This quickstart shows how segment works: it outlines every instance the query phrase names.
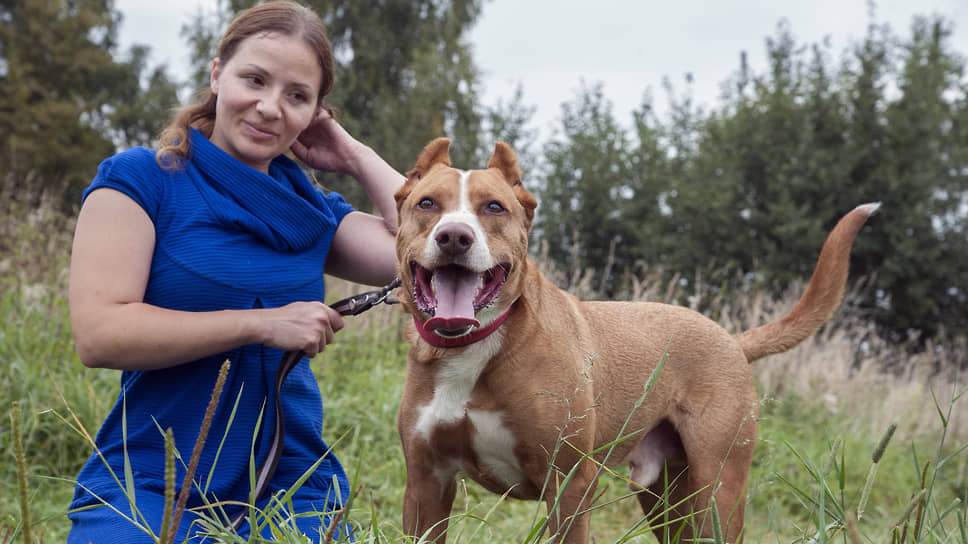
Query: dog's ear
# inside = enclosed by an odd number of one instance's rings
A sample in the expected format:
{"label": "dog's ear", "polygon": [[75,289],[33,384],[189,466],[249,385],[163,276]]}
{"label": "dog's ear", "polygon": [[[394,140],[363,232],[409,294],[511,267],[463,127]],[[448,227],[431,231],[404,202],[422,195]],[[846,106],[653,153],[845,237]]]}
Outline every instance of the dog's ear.
{"label": "dog's ear", "polygon": [[408,173],[408,182],[410,179],[419,180],[436,164],[451,165],[449,154],[450,139],[444,137],[440,137],[433,140],[427,144],[419,156],[416,164]]}
{"label": "dog's ear", "polygon": [[524,209],[526,214],[529,228],[533,219],[537,201],[524,187],[522,181],[522,174],[517,157],[511,147],[500,141],[495,144],[494,152],[486,167],[498,169],[513,190],[517,199]]}
{"label": "dog's ear", "polygon": [[516,155],[509,145],[499,141],[495,143],[494,152],[487,165],[487,168],[495,168],[499,170],[507,181],[512,187],[521,183],[522,174],[518,162]]}
{"label": "dog's ear", "polygon": [[394,195],[397,206],[399,212],[404,200],[409,196],[414,184],[421,179],[435,164],[451,165],[449,154],[450,139],[442,137],[433,140],[425,146],[418,158],[417,162],[413,168],[407,172],[407,179],[405,183]]}

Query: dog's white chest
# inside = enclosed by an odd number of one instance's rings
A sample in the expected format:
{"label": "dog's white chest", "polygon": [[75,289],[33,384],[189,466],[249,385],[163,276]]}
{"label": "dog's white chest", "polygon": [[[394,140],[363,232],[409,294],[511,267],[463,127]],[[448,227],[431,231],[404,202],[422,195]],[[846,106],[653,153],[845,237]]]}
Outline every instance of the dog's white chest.
{"label": "dog's white chest", "polygon": [[469,411],[468,415],[475,428],[472,440],[472,446],[476,455],[481,469],[508,488],[523,481],[525,477],[514,451],[516,440],[509,428],[503,424],[501,412]]}
{"label": "dog's white chest", "polygon": [[[474,387],[490,355],[476,350],[468,350],[462,354],[451,358],[443,363],[437,378],[433,397],[429,403],[420,407],[416,430],[424,440],[431,442],[435,429],[461,423],[466,419],[471,425],[470,447],[476,458],[478,470],[507,487],[522,482],[525,478],[514,452],[516,440],[511,431],[505,424],[501,412],[482,410],[468,410],[467,405]],[[466,464],[468,459],[453,459],[453,466],[464,468],[465,472],[473,473]]]}

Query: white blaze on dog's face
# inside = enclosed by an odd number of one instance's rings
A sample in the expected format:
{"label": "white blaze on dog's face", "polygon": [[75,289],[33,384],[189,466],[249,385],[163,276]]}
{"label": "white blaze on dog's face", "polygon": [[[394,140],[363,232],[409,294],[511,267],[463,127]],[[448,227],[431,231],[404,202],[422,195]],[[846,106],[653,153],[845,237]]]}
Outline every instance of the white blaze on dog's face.
{"label": "white blaze on dog's face", "polygon": [[425,329],[445,337],[458,337],[489,323],[502,314],[516,298],[518,277],[515,273],[527,258],[527,241],[536,202],[521,184],[520,173],[514,153],[504,144],[498,144],[486,170],[462,171],[451,167],[448,153],[449,141],[442,138],[433,141],[425,148],[404,186],[396,195],[400,224],[397,240],[398,267],[405,289],[402,299],[405,309],[423,320]]}

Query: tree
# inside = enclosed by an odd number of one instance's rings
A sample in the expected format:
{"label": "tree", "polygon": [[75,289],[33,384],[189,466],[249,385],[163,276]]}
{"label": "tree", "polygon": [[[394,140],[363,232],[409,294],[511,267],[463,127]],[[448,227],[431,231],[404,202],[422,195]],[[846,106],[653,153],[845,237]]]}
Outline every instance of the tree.
{"label": "tree", "polygon": [[169,119],[173,110],[179,104],[178,95],[181,85],[171,79],[165,66],[149,67],[147,61],[150,49],[142,45],[135,45],[129,51],[126,59],[120,60],[113,70],[105,71],[104,79],[110,90],[103,93],[96,116],[92,116],[92,125],[121,149],[137,146],[152,146]]}
{"label": "tree", "polygon": [[530,126],[537,107],[523,103],[523,88],[519,85],[510,99],[506,100],[500,99],[495,106],[485,109],[482,122],[482,140],[481,156],[474,159],[474,167],[483,167],[493,152],[493,144],[498,141],[504,142],[514,150],[523,173],[523,183],[530,190],[537,190],[538,166],[537,152],[533,147],[536,140],[536,131]]}
{"label": "tree", "polygon": [[894,331],[919,330],[930,337],[946,326],[954,330],[965,330],[968,320],[965,310],[968,299],[964,229],[966,211],[964,205],[968,189],[968,160],[968,131],[962,123],[965,117],[964,61],[949,51],[947,45],[951,32],[950,26],[940,19],[916,18],[911,29],[912,38],[903,45],[904,57],[897,84],[901,97],[889,104],[882,117],[891,130],[882,143],[894,172],[884,187],[884,201],[891,219],[884,224],[879,249],[888,256],[883,272],[879,272],[876,285],[891,302]]}
{"label": "tree", "polygon": [[583,86],[575,100],[562,105],[561,133],[544,146],[544,180],[537,190],[540,204],[536,229],[547,242],[550,256],[568,276],[581,273],[586,269],[594,269],[602,274],[602,294],[609,295],[616,287],[610,264],[617,263],[622,266],[632,261],[637,238],[631,231],[637,227],[622,212],[634,195],[629,154],[630,143],[626,133],[613,116],[611,103],[604,97],[601,84],[590,87]]}
{"label": "tree", "polygon": [[[331,39],[338,65],[335,88],[329,101],[341,110],[343,124],[353,134],[379,151],[387,161],[401,171],[407,171],[414,163],[421,148],[433,138],[446,135],[452,138],[451,157],[455,164],[471,164],[483,153],[480,138],[481,111],[477,105],[478,76],[465,35],[480,14],[481,0],[454,0],[447,2],[432,0],[382,0],[375,2],[359,2],[352,0],[318,0],[312,4],[323,18]],[[326,185],[334,187],[359,205],[363,202],[359,187],[350,180],[326,179]]]}
{"label": "tree", "polygon": [[77,204],[79,191],[91,181],[98,163],[118,148],[150,143],[168,116],[168,109],[176,103],[176,88],[161,67],[148,72],[146,47],[135,47],[121,63],[113,57],[117,48],[115,37],[120,18],[109,0],[66,1],[24,0],[0,4],[0,158],[7,176],[19,187],[62,194],[68,206]]}
{"label": "tree", "polygon": [[542,183],[540,229],[558,266],[587,267],[601,273],[645,261],[653,267],[703,281],[705,289],[730,291],[752,278],[777,293],[793,282],[809,277],[825,236],[844,213],[863,202],[882,201],[882,213],[871,220],[855,243],[851,258],[854,277],[873,277],[861,300],[884,331],[897,340],[920,334],[923,340],[948,330],[961,334],[968,326],[968,98],[964,59],[949,49],[950,26],[941,18],[916,18],[908,40],[899,40],[888,27],[870,23],[867,34],[835,64],[828,43],[798,46],[785,22],[766,43],[769,65],[763,74],[754,74],[742,56],[740,68],[723,93],[724,103],[707,114],[693,107],[689,98],[673,96],[667,121],[655,120],[647,100],[635,118],[635,143],[612,120],[606,99],[593,89],[563,107],[563,131],[544,151],[548,164]]}
{"label": "tree", "polygon": [[0,52],[3,68],[0,79],[0,159],[8,176],[21,181],[18,186],[30,185],[59,193],[82,186],[90,181],[99,160],[113,151],[112,143],[89,123],[98,110],[97,98],[106,90],[101,76],[115,67],[111,54],[117,21],[108,0],[77,2],[38,0],[25,0],[21,2],[4,2],[0,8]]}

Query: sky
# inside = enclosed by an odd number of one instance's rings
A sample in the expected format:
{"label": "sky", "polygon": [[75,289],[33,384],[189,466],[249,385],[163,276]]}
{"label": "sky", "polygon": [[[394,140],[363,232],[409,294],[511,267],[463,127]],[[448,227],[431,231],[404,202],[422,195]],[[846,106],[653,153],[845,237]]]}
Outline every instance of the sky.
{"label": "sky", "polygon": [[[602,84],[604,95],[613,105],[616,118],[623,123],[631,120],[631,112],[642,103],[644,92],[650,91],[660,115],[667,101],[662,79],[671,80],[677,97],[689,90],[697,104],[708,108],[717,105],[721,85],[738,69],[740,55],[744,50],[755,73],[766,68],[765,39],[775,35],[780,20],[786,20],[798,46],[830,40],[833,58],[839,60],[847,46],[862,39],[871,20],[868,0],[485,0],[481,18],[469,34],[476,64],[483,74],[483,102],[490,105],[509,100],[519,84],[523,90],[524,102],[537,107],[533,126],[544,134],[560,119],[561,103],[575,99],[582,85]],[[151,46],[155,63],[165,62],[174,74],[187,73],[188,54],[179,30],[199,12],[213,13],[216,0],[167,0],[159,3],[142,0],[114,0],[124,17],[120,32],[122,50],[135,42]],[[908,38],[914,15],[940,14],[954,25],[951,47],[968,58],[968,0],[881,0],[874,8],[874,22],[889,25],[895,35]],[[686,85],[686,74],[691,74],[692,84]]]}

